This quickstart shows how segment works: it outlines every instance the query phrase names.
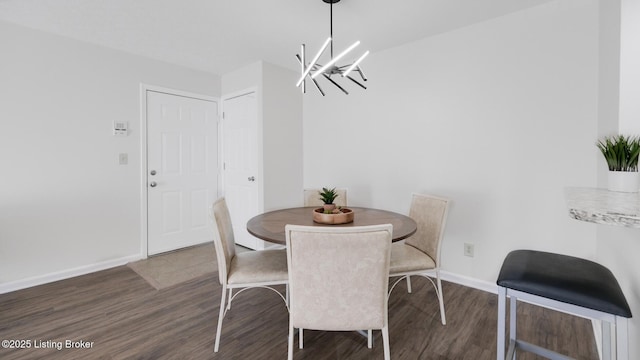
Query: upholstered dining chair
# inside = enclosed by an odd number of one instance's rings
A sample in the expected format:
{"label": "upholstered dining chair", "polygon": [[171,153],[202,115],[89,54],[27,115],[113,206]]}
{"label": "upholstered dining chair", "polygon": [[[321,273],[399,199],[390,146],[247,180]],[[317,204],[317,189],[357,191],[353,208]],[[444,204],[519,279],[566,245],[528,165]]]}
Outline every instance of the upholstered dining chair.
{"label": "upholstered dining chair", "polygon": [[302,329],[333,331],[368,330],[370,337],[372,329],[382,330],[384,359],[390,359],[387,303],[388,277],[392,232],[392,224],[349,227],[322,227],[291,225],[285,227],[289,276],[290,301],[289,306],[290,313],[288,351],[288,359],[293,360],[294,329],[299,329],[300,348],[302,348]]}
{"label": "upholstered dining chair", "polygon": [[[265,288],[276,292],[288,307],[288,280],[286,250],[273,250],[251,251],[236,253],[233,230],[229,210],[223,197],[214,202],[211,209],[214,230],[214,244],[218,263],[219,281],[222,287],[221,301],[214,348],[214,352],[218,352],[223,320],[231,305],[232,300],[243,291],[250,288]],[[286,286],[286,297],[271,286],[283,284]],[[241,289],[233,295],[233,289]],[[228,304],[225,303],[228,295]]]}
{"label": "upholstered dining chair", "polygon": [[417,232],[404,241],[393,243],[391,252],[390,273],[391,278],[398,278],[391,286],[389,296],[395,287],[401,280],[406,279],[408,292],[411,292],[411,276],[417,275],[422,276],[429,280],[434,287],[439,303],[442,324],[446,326],[446,319],[440,273],[441,258],[440,260],[441,247],[450,203],[450,199],[429,195],[413,194],[409,216],[417,222]]}
{"label": "upholstered dining chair", "polygon": [[[304,189],[304,206],[323,206],[324,204],[320,198],[319,192],[320,194],[321,189]],[[334,201],[335,205],[345,207],[343,206],[347,206],[347,189],[343,188],[339,188],[335,190],[338,195]]]}

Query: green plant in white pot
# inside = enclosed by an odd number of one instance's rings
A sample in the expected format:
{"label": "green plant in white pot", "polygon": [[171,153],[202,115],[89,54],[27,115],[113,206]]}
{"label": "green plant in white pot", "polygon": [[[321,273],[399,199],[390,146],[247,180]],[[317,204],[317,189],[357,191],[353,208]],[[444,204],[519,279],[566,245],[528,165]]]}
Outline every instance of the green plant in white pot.
{"label": "green plant in white pot", "polygon": [[613,191],[630,192],[638,192],[640,185],[640,176],[638,172],[638,159],[640,152],[640,138],[636,136],[615,135],[605,137],[599,140],[596,145],[602,153],[607,163],[609,169],[608,184],[608,189]]}

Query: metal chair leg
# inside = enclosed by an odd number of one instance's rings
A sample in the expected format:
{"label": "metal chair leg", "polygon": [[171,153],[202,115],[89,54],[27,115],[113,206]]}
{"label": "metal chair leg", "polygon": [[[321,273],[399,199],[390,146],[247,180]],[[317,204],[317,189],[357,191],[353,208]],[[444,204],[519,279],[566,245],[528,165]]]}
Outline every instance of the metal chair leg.
{"label": "metal chair leg", "polygon": [[444,304],[442,286],[440,277],[438,271],[436,280],[437,282],[437,294],[439,302],[440,307],[441,321],[442,325],[446,325],[446,318]]}
{"label": "metal chair leg", "polygon": [[293,358],[293,351],[294,333],[294,329],[292,324],[290,321],[289,326],[288,345],[288,360],[292,360]]}
{"label": "metal chair leg", "polygon": [[383,344],[384,352],[384,359],[386,360],[390,360],[390,356],[389,339],[389,335],[388,326],[387,326],[383,328],[382,329]]}
{"label": "metal chair leg", "polygon": [[227,287],[223,286],[222,291],[220,308],[218,321],[216,335],[214,348],[214,352],[218,352],[219,348],[220,339],[223,319],[224,318],[225,308],[226,292],[226,288]]}

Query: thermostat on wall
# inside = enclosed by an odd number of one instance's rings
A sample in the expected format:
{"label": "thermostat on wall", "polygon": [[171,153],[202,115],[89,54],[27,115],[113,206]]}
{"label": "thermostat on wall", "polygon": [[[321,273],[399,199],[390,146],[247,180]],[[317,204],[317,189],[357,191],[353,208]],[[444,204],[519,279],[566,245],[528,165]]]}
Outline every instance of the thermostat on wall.
{"label": "thermostat on wall", "polygon": [[128,130],[128,122],[117,121],[113,121],[113,135],[116,136],[127,136]]}

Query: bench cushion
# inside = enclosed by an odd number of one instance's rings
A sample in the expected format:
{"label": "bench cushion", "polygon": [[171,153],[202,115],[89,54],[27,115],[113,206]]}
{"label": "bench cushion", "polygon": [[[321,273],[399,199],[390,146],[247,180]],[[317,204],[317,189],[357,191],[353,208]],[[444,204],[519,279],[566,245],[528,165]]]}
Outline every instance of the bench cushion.
{"label": "bench cushion", "polygon": [[628,318],[632,316],[629,306],[621,289],[614,275],[605,267],[589,260],[558,254],[529,250],[515,250],[508,254],[503,263],[497,282],[499,286],[559,301]]}

